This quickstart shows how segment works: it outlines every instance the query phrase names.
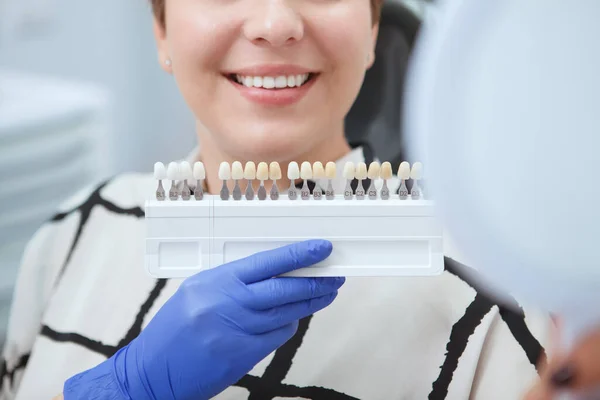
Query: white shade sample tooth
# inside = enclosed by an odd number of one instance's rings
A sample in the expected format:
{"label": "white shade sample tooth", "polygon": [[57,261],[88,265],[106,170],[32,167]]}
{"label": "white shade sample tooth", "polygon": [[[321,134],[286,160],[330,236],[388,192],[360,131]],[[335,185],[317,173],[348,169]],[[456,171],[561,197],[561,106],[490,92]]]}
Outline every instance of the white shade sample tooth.
{"label": "white shade sample tooth", "polygon": [[354,163],[350,162],[347,162],[344,167],[343,175],[345,179],[350,180],[355,178],[355,168]]}
{"label": "white shade sample tooth", "polygon": [[372,162],[369,166],[368,170],[367,177],[372,180],[379,178],[381,168],[379,163],[377,162]]}
{"label": "white shade sample tooth", "polygon": [[400,179],[406,180],[410,178],[411,173],[410,164],[406,161],[401,163],[398,170],[398,174],[397,174]]}
{"label": "white shade sample tooth", "polygon": [[179,173],[180,175],[180,179],[187,180],[191,180],[193,176],[193,173],[192,168],[189,162],[185,161],[182,161],[179,167],[180,171]]}
{"label": "white shade sample tooth", "polygon": [[287,170],[288,179],[293,180],[291,181],[295,180],[300,179],[300,170],[299,166],[297,162],[290,162],[288,166],[288,172]]}
{"label": "white shade sample tooth", "polygon": [[367,167],[365,163],[363,162],[361,162],[357,164],[355,174],[355,178],[361,180],[363,180],[367,178]]}
{"label": "white shade sample tooth", "polygon": [[269,171],[268,166],[266,162],[260,162],[258,166],[257,172],[256,176],[258,180],[264,181],[269,179]]}
{"label": "white shade sample tooth", "polygon": [[418,180],[422,179],[423,173],[423,168],[422,163],[418,162],[415,162],[412,167],[412,169],[410,173],[410,177],[414,180]]}
{"label": "white shade sample tooth", "polygon": [[312,179],[313,174],[312,173],[312,167],[310,163],[308,162],[303,162],[301,166],[300,174],[300,178],[306,180]]}
{"label": "white shade sample tooth", "polygon": [[257,179],[256,178],[256,166],[254,162],[250,161],[246,163],[244,171],[244,179],[251,180]]}
{"label": "white shade sample tooth", "polygon": [[220,180],[227,180],[231,179],[231,171],[230,164],[227,162],[223,162],[220,164],[219,173],[218,175]]}
{"label": "white shade sample tooth", "polygon": [[201,162],[195,162],[193,168],[193,175],[194,179],[198,180],[202,180],[206,179],[206,174],[204,164]]}
{"label": "white shade sample tooth", "polygon": [[325,167],[325,174],[328,180],[329,179],[335,179],[337,174],[336,165],[334,162],[328,162]]}
{"label": "white shade sample tooth", "polygon": [[236,161],[232,163],[231,172],[231,178],[234,180],[239,180],[243,179],[244,175],[244,171],[241,162],[237,161]]}
{"label": "white shade sample tooth", "polygon": [[282,179],[282,174],[280,166],[278,162],[271,162],[269,168],[269,176],[271,180],[278,180]]}
{"label": "white shade sample tooth", "polygon": [[179,178],[179,166],[176,162],[172,162],[168,164],[167,174],[167,178],[172,181],[180,179]]}
{"label": "white shade sample tooth", "polygon": [[315,162],[313,165],[313,178],[316,179],[323,179],[326,177],[325,170],[322,163],[320,162]]}
{"label": "white shade sample tooth", "polygon": [[380,175],[380,177],[387,180],[392,178],[393,174],[392,166],[390,162],[385,162],[381,164]]}
{"label": "white shade sample tooth", "polygon": [[161,162],[157,162],[154,166],[154,179],[159,180],[163,180],[167,178],[167,171],[165,165]]}

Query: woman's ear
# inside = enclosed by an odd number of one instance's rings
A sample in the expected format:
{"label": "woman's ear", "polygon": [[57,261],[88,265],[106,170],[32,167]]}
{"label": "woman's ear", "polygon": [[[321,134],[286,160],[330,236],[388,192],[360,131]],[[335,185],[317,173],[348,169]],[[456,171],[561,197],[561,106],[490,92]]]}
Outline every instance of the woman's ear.
{"label": "woman's ear", "polygon": [[367,69],[371,68],[375,60],[375,51],[377,43],[379,28],[379,24],[377,23],[373,25],[372,32],[372,46],[370,47],[367,59]]}
{"label": "woman's ear", "polygon": [[159,64],[164,71],[171,73],[172,71],[172,62],[170,57],[169,52],[168,46],[166,38],[166,29],[163,23],[154,18],[153,29],[157,47]]}

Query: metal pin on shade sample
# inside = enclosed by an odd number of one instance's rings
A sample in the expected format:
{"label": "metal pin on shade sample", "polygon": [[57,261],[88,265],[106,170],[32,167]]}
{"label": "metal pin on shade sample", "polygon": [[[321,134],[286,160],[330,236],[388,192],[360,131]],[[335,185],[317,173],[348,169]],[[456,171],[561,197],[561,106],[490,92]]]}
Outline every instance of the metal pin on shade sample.
{"label": "metal pin on shade sample", "polygon": [[252,183],[256,178],[256,166],[254,162],[248,161],[245,166],[244,171],[244,179],[246,179],[247,183],[245,194],[246,200],[253,200],[255,195],[254,189],[253,188]]}
{"label": "metal pin on shade sample", "polygon": [[308,186],[308,180],[312,179],[312,165],[308,162],[302,162],[300,170],[300,177],[303,181],[303,185],[301,191],[301,200],[310,200],[310,190]]}
{"label": "metal pin on shade sample", "polygon": [[184,201],[189,201],[191,197],[191,190],[189,185],[189,181],[191,181],[193,173],[190,163],[184,160],[180,165],[180,178],[183,182],[183,186],[181,192],[181,196]]}
{"label": "metal pin on shade sample", "polygon": [[365,190],[363,185],[363,181],[367,178],[367,165],[363,162],[359,162],[356,167],[355,176],[358,181],[358,185],[355,193],[357,200],[363,200],[365,197]]}
{"label": "metal pin on shade sample", "polygon": [[290,186],[288,190],[288,200],[296,200],[298,196],[298,191],[295,185],[296,180],[300,179],[300,170],[299,166],[297,162],[290,162],[288,166],[287,175],[290,182]]}
{"label": "metal pin on shade sample", "polygon": [[156,192],[156,200],[160,201],[164,201],[166,198],[166,193],[163,186],[162,181],[167,178],[167,173],[165,165],[161,162],[157,162],[154,166],[154,179],[158,181]]}
{"label": "metal pin on shade sample", "polygon": [[241,162],[236,161],[232,163],[231,172],[231,177],[234,182],[234,188],[232,192],[232,196],[234,200],[239,201],[242,197],[242,193],[239,181],[244,178],[244,171]]}
{"label": "metal pin on shade sample", "polygon": [[269,177],[272,181],[272,187],[270,191],[270,196],[271,200],[279,200],[279,190],[276,182],[282,178],[282,174],[280,166],[278,162],[271,162],[269,168]]}
{"label": "metal pin on shade sample", "polygon": [[335,199],[335,194],[332,181],[336,178],[336,164],[333,162],[328,162],[325,167],[325,174],[328,181],[326,192],[326,198],[327,200],[331,200]]}
{"label": "metal pin on shade sample", "polygon": [[367,176],[370,181],[369,187],[367,191],[368,197],[370,200],[374,200],[378,198],[378,193],[376,187],[376,181],[379,177],[381,168],[379,162],[372,162],[369,166]]}
{"label": "metal pin on shade sample", "polygon": [[194,196],[196,200],[202,200],[204,196],[203,183],[206,178],[206,174],[204,164],[201,162],[195,162],[193,169],[193,176],[196,181],[196,187],[194,191]]}
{"label": "metal pin on shade sample", "polygon": [[257,179],[261,182],[257,194],[258,200],[267,200],[267,193],[266,189],[264,185],[264,181],[268,180],[269,176],[268,165],[266,162],[260,162],[258,166],[257,173]]}
{"label": "metal pin on shade sample", "polygon": [[179,191],[176,182],[179,177],[179,165],[174,162],[170,162],[167,171],[167,177],[171,182],[171,186],[169,192],[169,198],[172,202],[178,200],[179,196]]}
{"label": "metal pin on shade sample", "polygon": [[380,194],[380,198],[383,200],[389,200],[390,196],[390,192],[388,186],[387,181],[392,178],[393,174],[391,162],[384,162],[381,166],[380,176],[383,181],[383,183]]}
{"label": "metal pin on shade sample", "polygon": [[313,190],[313,198],[316,200],[321,200],[323,196],[323,192],[320,186],[319,181],[325,178],[325,170],[321,162],[315,162],[313,165],[313,178],[315,182],[315,186]]}
{"label": "metal pin on shade sample", "polygon": [[347,181],[345,190],[344,195],[345,200],[353,200],[353,192],[351,184],[355,177],[355,167],[353,162],[347,162],[344,167],[343,176]]}
{"label": "metal pin on shade sample", "polygon": [[411,189],[411,198],[414,200],[419,200],[422,196],[422,192],[418,181],[422,179],[423,171],[423,167],[421,162],[415,162],[412,167],[411,174],[411,178],[413,181],[413,185]]}
{"label": "metal pin on shade sample", "polygon": [[399,198],[402,200],[406,200],[408,197],[408,190],[406,185],[406,181],[410,178],[411,173],[410,164],[407,162],[402,162],[399,167],[398,172],[398,177],[401,181],[401,183],[398,192]]}
{"label": "metal pin on shade sample", "polygon": [[230,196],[229,187],[228,189],[227,182],[231,177],[231,170],[230,166],[228,162],[221,162],[219,170],[219,179],[222,180],[222,187],[220,192],[220,196],[221,200],[228,200]]}

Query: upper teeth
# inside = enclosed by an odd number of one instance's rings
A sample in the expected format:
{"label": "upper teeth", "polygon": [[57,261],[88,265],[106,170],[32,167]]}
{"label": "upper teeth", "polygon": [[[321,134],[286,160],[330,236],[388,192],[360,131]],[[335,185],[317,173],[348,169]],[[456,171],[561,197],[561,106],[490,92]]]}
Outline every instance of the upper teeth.
{"label": "upper teeth", "polygon": [[253,87],[269,89],[277,88],[294,87],[302,86],[307,80],[310,74],[302,74],[300,75],[280,76],[274,77],[264,76],[266,77],[256,76],[246,76],[236,75],[237,82],[247,87]]}

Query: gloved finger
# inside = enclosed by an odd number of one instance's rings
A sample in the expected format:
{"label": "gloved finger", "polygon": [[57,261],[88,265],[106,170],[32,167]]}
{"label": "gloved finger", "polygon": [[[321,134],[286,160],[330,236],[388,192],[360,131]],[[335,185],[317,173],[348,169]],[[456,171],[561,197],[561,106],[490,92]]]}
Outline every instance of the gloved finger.
{"label": "gloved finger", "polygon": [[253,317],[244,322],[246,331],[252,334],[259,334],[272,331],[278,329],[291,323],[311,315],[330,305],[334,301],[337,296],[337,291],[327,295],[299,302],[289,304],[263,311],[253,311]]}
{"label": "gloved finger", "polygon": [[247,284],[256,282],[271,278],[298,269],[308,267],[324,260],[331,254],[332,248],[331,242],[324,240],[309,240],[285,246],[273,250],[261,252],[245,258],[223,265],[223,269],[229,270],[243,282]]}
{"label": "gloved finger", "polygon": [[261,340],[255,345],[257,348],[257,353],[262,354],[269,354],[287,342],[296,334],[300,322],[297,320],[291,323],[274,330],[258,334],[258,336]]}
{"label": "gloved finger", "polygon": [[338,290],[345,283],[345,278],[322,277],[316,278],[290,278],[282,277],[278,278],[269,279],[247,285],[247,289],[242,296],[241,303],[250,308],[256,310],[265,310],[287,304],[324,296]]}

